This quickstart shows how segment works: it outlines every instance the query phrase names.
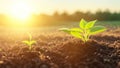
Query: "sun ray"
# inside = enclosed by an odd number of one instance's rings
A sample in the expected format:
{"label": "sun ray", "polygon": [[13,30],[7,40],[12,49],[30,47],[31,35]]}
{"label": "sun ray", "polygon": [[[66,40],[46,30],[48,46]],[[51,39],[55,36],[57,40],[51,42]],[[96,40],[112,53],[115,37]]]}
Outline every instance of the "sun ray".
{"label": "sun ray", "polygon": [[22,20],[26,20],[30,15],[32,13],[32,9],[31,8],[27,3],[19,2],[20,3],[13,4],[10,9],[10,15],[15,18],[18,19]]}
{"label": "sun ray", "polygon": [[17,2],[13,3],[10,7],[9,5],[9,20],[10,24],[8,25],[17,26],[15,27],[22,26],[27,26],[32,25],[30,24],[32,23],[28,22],[31,18],[32,12],[33,14],[33,10],[31,6],[31,5],[25,2]]}

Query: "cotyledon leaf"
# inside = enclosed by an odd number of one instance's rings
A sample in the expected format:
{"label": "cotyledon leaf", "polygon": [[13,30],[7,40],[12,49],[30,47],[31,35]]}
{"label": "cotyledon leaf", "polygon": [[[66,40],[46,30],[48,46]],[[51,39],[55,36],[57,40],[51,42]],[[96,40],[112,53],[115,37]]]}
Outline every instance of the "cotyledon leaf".
{"label": "cotyledon leaf", "polygon": [[37,41],[34,40],[30,41],[30,43],[31,45],[37,43],[35,42]]}
{"label": "cotyledon leaf", "polygon": [[61,28],[58,30],[63,31],[67,33],[70,33],[72,31],[68,28]]}
{"label": "cotyledon leaf", "polygon": [[71,31],[71,35],[75,37],[79,38],[83,41],[84,41],[83,37],[81,33],[77,31]]}
{"label": "cotyledon leaf", "polygon": [[103,26],[94,26],[96,27],[92,27],[90,30],[90,33],[91,35],[99,33],[105,31],[107,29]]}
{"label": "cotyledon leaf", "polygon": [[28,45],[29,47],[30,43],[28,40],[24,40],[26,41],[21,41],[24,43]]}
{"label": "cotyledon leaf", "polygon": [[85,29],[85,27],[87,23],[84,19],[81,19],[80,23],[79,24],[79,25],[81,29]]}
{"label": "cotyledon leaf", "polygon": [[82,32],[83,32],[83,30],[79,28],[71,28],[70,31]]}
{"label": "cotyledon leaf", "polygon": [[85,29],[89,29],[93,27],[96,21],[95,19],[94,21],[92,21],[88,22],[85,26]]}

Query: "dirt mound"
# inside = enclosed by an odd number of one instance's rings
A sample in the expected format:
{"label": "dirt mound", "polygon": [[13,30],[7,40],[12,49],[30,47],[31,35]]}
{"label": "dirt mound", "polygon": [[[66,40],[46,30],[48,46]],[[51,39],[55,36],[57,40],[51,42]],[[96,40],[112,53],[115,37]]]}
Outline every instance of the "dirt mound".
{"label": "dirt mound", "polygon": [[[66,35],[58,33],[55,34],[53,33],[46,35],[36,35],[36,37],[35,37],[38,43],[37,44],[33,46],[32,50],[29,50],[27,46],[24,45],[19,43],[11,43],[12,41],[12,39],[10,43],[8,42],[7,44],[5,43],[4,38],[2,41],[4,42],[0,44],[0,48],[2,48],[2,50],[0,52],[0,68],[117,68],[120,64],[120,37],[117,33],[117,35],[113,34],[114,35],[107,35],[105,34],[101,35],[97,35],[90,38],[93,39],[87,42],[88,43],[84,43],[79,39],[75,38],[69,35]],[[6,46],[8,45],[6,44],[10,45],[12,44],[13,46]],[[8,41],[10,40],[6,40]]]}
{"label": "dirt mound", "polygon": [[[120,56],[118,56],[120,53],[119,49],[114,49],[116,48],[106,46],[100,43],[101,42],[94,41],[90,41],[86,43],[85,44],[78,40],[73,39],[63,43],[63,44],[62,46],[61,44],[60,49],[58,45],[57,49],[58,47],[59,49],[56,51],[60,52],[61,55],[65,57],[64,60],[64,65],[66,64],[67,67],[64,68],[72,68],[70,67],[75,68],[113,68],[117,67],[117,65],[120,60]],[[59,62],[61,61],[57,61],[53,63]],[[62,66],[58,66],[61,68],[62,68],[63,64]],[[58,58],[60,57],[56,57],[54,59]]]}

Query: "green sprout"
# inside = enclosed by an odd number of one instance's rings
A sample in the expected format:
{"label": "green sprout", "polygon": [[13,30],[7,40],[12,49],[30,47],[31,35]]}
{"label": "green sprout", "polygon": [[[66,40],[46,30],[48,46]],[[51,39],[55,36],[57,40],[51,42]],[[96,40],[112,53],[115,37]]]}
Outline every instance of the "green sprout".
{"label": "green sprout", "polygon": [[84,43],[88,41],[90,38],[90,36],[104,31],[107,29],[103,26],[94,26],[96,21],[96,20],[88,22],[83,19],[82,18],[79,24],[79,26],[81,28],[70,28],[72,29],[66,28],[62,28],[58,30],[63,31],[68,33],[75,37],[80,38]]}
{"label": "green sprout", "polygon": [[29,33],[28,32],[29,40],[27,40],[21,41],[24,43],[29,46],[29,50],[33,49],[32,48],[32,45],[36,43],[36,41],[34,40],[32,40],[32,35]]}

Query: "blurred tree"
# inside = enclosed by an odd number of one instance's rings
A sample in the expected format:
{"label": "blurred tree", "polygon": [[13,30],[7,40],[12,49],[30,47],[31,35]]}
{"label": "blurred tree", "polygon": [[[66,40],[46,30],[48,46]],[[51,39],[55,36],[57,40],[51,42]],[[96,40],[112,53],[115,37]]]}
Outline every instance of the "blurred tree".
{"label": "blurred tree", "polygon": [[100,10],[98,10],[95,14],[95,18],[98,20],[104,20],[103,15],[102,17],[103,12]]}
{"label": "blurred tree", "polygon": [[[35,24],[32,26],[39,26],[43,25],[41,26],[46,25],[44,26],[50,25],[61,24],[63,22],[70,21],[71,22],[76,21],[80,21],[80,19],[84,18],[86,20],[95,20],[96,19],[100,21],[116,21],[120,20],[120,12],[113,12],[113,13],[108,10],[103,11],[99,10],[94,13],[89,12],[91,11],[84,12],[80,11],[77,11],[72,14],[70,14],[66,11],[65,11],[62,13],[61,14],[57,11],[54,12],[53,15],[41,14],[37,15],[37,14],[32,15],[29,21],[27,21]],[[3,14],[0,14],[0,25],[5,25],[5,26],[10,22],[10,18]]]}
{"label": "blurred tree", "polygon": [[57,11],[55,11],[53,15],[55,17],[59,17],[59,12]]}
{"label": "blurred tree", "polygon": [[70,21],[70,14],[69,16],[68,12],[65,11],[61,14],[60,19],[62,21]]}
{"label": "blurred tree", "polygon": [[54,22],[55,21],[60,21],[60,15],[58,11],[55,11],[53,15]]}
{"label": "blurred tree", "polygon": [[74,21],[78,21],[82,18],[84,18],[84,13],[80,11],[76,11],[75,13],[71,15],[72,17],[73,22]]}

